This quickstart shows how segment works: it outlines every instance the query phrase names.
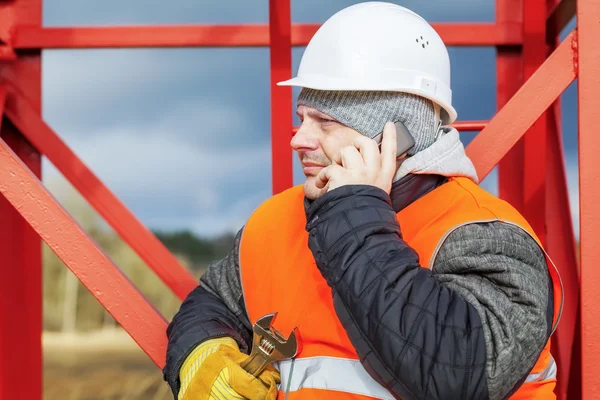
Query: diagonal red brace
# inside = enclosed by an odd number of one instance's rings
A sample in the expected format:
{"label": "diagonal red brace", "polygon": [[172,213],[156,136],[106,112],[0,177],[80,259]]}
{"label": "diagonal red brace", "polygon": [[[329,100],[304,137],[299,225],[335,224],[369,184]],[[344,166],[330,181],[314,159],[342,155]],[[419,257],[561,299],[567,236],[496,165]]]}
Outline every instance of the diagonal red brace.
{"label": "diagonal red brace", "polygon": [[131,336],[156,365],[162,368],[165,362],[167,324],[163,317],[149,304],[115,265],[107,257],[97,245],[86,234],[43,186],[37,178],[23,163],[4,141],[0,138],[0,192],[94,296]]}
{"label": "diagonal red brace", "polygon": [[576,71],[574,67],[573,42],[574,33],[571,33],[533,75],[525,83],[513,97],[497,114],[466,148],[467,153],[474,163],[480,179],[483,180],[539,117],[576,78]]}
{"label": "diagonal red brace", "polygon": [[58,169],[132,248],[173,292],[182,300],[197,286],[196,280],[178,261],[175,257],[125,206],[73,152],[43,120],[40,115],[29,103],[13,86],[9,85],[9,101],[6,107],[6,114],[12,122],[31,143],[55,165]]}

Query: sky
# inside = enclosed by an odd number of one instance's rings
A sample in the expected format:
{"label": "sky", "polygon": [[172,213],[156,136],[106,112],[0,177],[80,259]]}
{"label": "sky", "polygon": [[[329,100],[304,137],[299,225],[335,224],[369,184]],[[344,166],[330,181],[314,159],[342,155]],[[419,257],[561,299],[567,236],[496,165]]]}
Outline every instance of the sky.
{"label": "sky", "polygon": [[[204,48],[49,50],[43,51],[42,94],[44,119],[75,152],[148,228],[164,231],[188,229],[202,236],[213,236],[238,230],[257,206],[271,195],[269,51],[265,48]],[[172,0],[168,2],[156,0],[44,0],[44,26],[83,26],[198,23],[209,24],[268,23],[268,0],[222,0],[218,1]],[[461,120],[489,120],[496,112],[496,84],[495,51],[492,47],[451,47],[453,102]],[[494,22],[495,0],[398,0],[393,2],[410,8],[431,22]],[[578,229],[577,142],[577,90],[575,81],[562,95],[563,131],[571,206],[575,228]],[[292,0],[292,22],[321,23],[338,10],[360,1],[322,0]],[[44,160],[44,182],[60,201],[72,193],[64,179],[48,161]],[[485,189],[497,194],[495,171],[481,184]],[[294,74],[297,69],[304,47],[296,47],[292,53]],[[304,181],[296,159],[294,165],[294,184]],[[461,137],[466,146],[475,134],[466,132]],[[562,36],[573,28],[573,20]]]}

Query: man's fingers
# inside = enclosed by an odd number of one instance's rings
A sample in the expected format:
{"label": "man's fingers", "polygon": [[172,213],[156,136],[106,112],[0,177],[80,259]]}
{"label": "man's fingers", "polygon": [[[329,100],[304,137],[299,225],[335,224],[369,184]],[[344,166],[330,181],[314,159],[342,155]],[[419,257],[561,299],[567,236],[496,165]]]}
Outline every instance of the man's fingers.
{"label": "man's fingers", "polygon": [[340,170],[343,171],[342,167],[338,165],[331,165],[322,169],[317,175],[315,179],[315,186],[320,189],[324,188],[335,174],[340,172]]}
{"label": "man's fingers", "polygon": [[322,169],[320,170],[315,179],[315,186],[319,189],[320,189],[324,188],[327,184],[328,183],[331,171],[331,166],[329,166]]}
{"label": "man's fingers", "polygon": [[396,162],[397,142],[396,137],[397,135],[395,125],[391,122],[387,122],[384,128],[382,141],[381,148],[381,172],[383,176],[392,175],[395,173],[396,167]]}
{"label": "man's fingers", "polygon": [[334,163],[339,165],[345,168],[350,168],[348,169],[363,167],[365,164],[363,159],[360,153],[355,147],[351,146],[347,146],[342,148],[333,158]]}
{"label": "man's fingers", "polygon": [[374,140],[362,135],[360,135],[355,138],[354,142],[354,146],[359,150],[365,165],[372,168],[379,168],[379,151],[377,143]]}

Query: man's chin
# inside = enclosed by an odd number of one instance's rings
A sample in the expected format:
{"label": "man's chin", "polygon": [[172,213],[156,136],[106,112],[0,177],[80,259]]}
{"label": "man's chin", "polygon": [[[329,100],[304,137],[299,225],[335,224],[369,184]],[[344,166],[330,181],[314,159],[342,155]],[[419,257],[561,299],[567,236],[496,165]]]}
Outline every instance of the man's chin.
{"label": "man's chin", "polygon": [[313,176],[308,176],[304,184],[304,193],[307,199],[314,200],[325,194],[327,190],[325,188],[321,189],[320,189],[315,186],[315,182],[316,178]]}

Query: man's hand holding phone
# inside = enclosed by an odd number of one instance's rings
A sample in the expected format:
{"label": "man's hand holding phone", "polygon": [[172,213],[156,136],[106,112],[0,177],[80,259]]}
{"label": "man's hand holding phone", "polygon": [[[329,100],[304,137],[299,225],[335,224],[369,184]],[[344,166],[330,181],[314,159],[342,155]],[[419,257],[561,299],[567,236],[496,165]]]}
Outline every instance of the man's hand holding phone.
{"label": "man's hand holding phone", "polygon": [[385,125],[382,135],[380,151],[376,140],[361,135],[356,138],[352,146],[343,147],[334,158],[334,164],[322,169],[316,178],[315,185],[320,189],[327,187],[327,191],[346,185],[372,185],[380,188],[389,194],[391,190],[392,181],[397,169],[397,154],[398,148],[396,127],[391,121]]}

